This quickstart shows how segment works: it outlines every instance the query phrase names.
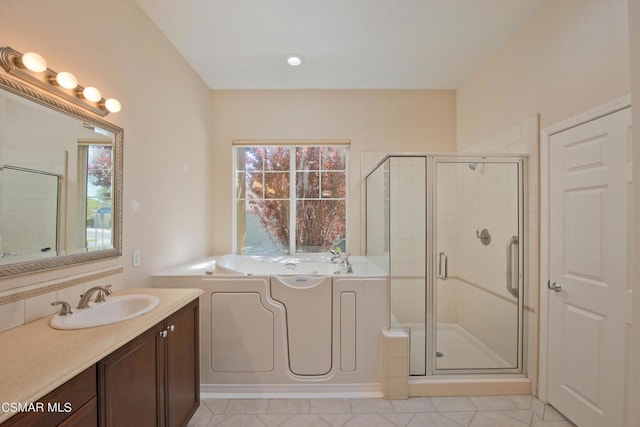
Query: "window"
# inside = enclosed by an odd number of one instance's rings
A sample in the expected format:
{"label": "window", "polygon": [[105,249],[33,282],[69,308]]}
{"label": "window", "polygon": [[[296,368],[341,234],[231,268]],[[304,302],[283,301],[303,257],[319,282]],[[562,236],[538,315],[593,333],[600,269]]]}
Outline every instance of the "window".
{"label": "window", "polygon": [[79,166],[79,182],[80,199],[84,201],[81,215],[84,220],[80,222],[83,229],[80,235],[84,235],[85,246],[89,251],[103,249],[113,246],[111,230],[112,218],[112,204],[113,164],[111,143],[104,143],[100,141],[80,141],[78,146]]}
{"label": "window", "polygon": [[236,244],[237,252],[241,254],[287,254],[325,252],[333,245],[340,241],[343,250],[346,244],[347,158],[349,149],[345,146],[237,146],[235,150],[235,164]]}

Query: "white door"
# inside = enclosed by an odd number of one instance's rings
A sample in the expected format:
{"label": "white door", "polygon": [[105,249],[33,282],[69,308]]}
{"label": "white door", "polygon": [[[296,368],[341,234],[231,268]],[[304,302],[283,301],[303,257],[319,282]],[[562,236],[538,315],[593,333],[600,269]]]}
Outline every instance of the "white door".
{"label": "white door", "polygon": [[631,319],[631,289],[627,272],[630,176],[630,138],[631,112],[629,108],[553,135],[550,139],[550,261],[550,284],[541,294],[549,296],[548,401],[580,427],[623,426],[627,346],[626,329]]}

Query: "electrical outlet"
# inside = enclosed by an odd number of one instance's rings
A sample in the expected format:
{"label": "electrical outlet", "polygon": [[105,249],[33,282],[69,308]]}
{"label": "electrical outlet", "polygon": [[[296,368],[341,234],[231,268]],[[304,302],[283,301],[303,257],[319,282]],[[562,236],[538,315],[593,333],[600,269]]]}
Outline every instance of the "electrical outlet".
{"label": "electrical outlet", "polygon": [[134,250],[132,253],[132,267],[139,267],[141,264],[141,255],[139,250]]}

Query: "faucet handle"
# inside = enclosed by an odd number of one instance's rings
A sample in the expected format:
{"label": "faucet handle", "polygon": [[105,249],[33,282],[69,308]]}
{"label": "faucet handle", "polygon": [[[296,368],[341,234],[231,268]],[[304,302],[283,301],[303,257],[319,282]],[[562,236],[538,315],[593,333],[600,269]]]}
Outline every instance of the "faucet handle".
{"label": "faucet handle", "polygon": [[110,284],[100,288],[94,301],[96,303],[102,303],[106,301],[105,298],[106,295],[111,295],[112,293],[111,287],[112,285]]}
{"label": "faucet handle", "polygon": [[51,306],[62,305],[61,311],[60,311],[59,315],[62,316],[67,316],[73,314],[70,307],[69,303],[68,303],[64,301],[56,301],[51,303]]}

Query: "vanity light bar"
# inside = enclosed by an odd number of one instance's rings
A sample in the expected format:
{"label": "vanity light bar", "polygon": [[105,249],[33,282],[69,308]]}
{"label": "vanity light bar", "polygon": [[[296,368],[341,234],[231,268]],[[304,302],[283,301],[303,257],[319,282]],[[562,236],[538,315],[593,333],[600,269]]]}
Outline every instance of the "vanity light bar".
{"label": "vanity light bar", "polygon": [[121,104],[117,99],[111,98],[105,99],[99,90],[92,86],[84,87],[79,85],[76,77],[68,71],[56,72],[48,67],[46,60],[40,55],[33,52],[21,53],[9,47],[0,47],[0,66],[8,73],[37,86],[54,93],[62,98],[101,116],[105,116],[110,113],[115,113],[121,111]]}

